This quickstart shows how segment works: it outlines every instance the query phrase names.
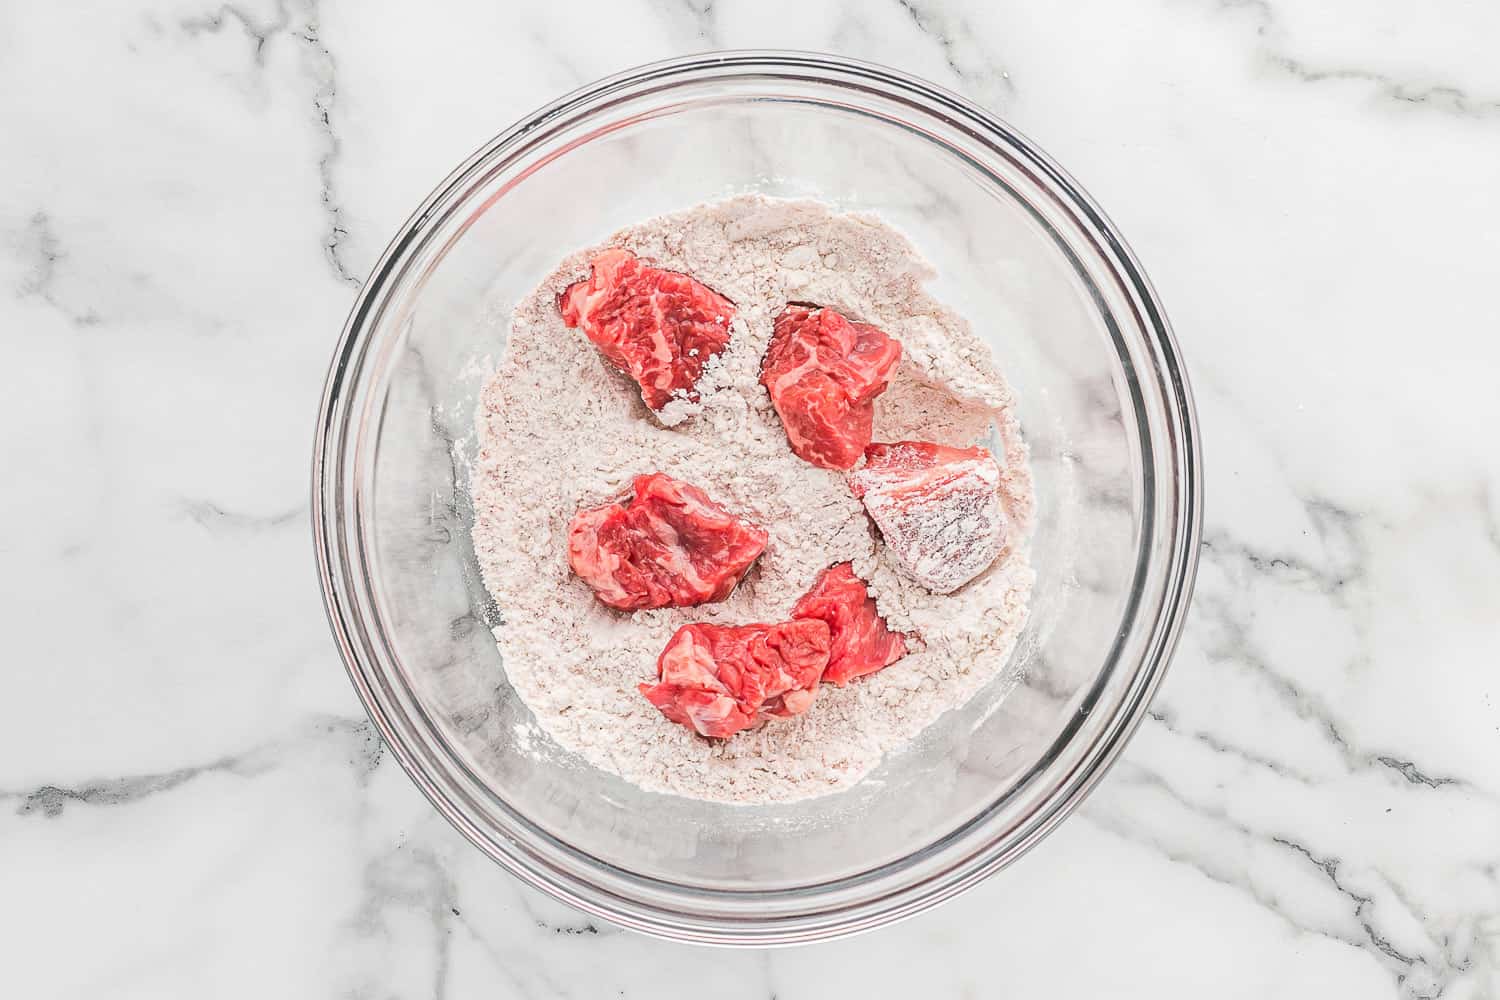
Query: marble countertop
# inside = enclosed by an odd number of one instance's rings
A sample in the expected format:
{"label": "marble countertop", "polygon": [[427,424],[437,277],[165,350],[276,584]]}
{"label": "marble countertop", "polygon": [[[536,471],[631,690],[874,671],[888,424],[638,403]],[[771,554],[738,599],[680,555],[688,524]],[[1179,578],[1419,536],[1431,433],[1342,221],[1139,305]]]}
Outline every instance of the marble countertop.
{"label": "marble countertop", "polygon": [[[104,5],[72,0],[0,10],[0,330],[5,343],[0,435],[6,697],[0,700],[0,916],[6,993],[19,997],[673,997],[990,996],[1475,998],[1500,996],[1500,259],[1500,7],[1476,3],[1142,0],[1045,4],[889,0],[823,5],[772,0],[623,0],[585,12],[580,4],[138,0]],[[708,47],[814,48],[882,61],[957,88],[1006,117],[1069,168],[1114,217],[1145,263],[1170,310],[1198,392],[1207,461],[1207,520],[1197,598],[1177,660],[1140,734],[1080,812],[1020,863],[957,901],[896,927],[825,947],[737,954],[658,943],[593,922],[518,885],[439,819],[384,751],[357,704],[326,631],[310,554],[307,485],[313,413],[332,345],[362,278],[408,211],[473,147],[555,94],[627,65]]]}

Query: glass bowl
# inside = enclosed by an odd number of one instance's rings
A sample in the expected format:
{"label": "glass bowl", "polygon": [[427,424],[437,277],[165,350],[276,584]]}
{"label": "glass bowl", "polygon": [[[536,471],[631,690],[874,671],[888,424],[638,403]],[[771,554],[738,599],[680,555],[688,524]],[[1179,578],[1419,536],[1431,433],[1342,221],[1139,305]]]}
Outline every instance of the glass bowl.
{"label": "glass bowl", "polygon": [[[1133,732],[1165,670],[1189,601],[1202,513],[1197,433],[1187,380],[1161,308],[1140,267],[1103,214],[1066,174],[1006,124],[952,93],[885,68],[812,53],[719,53],[645,66],[588,86],[534,113],[485,146],[446,179],[402,228],[363,287],[332,361],[317,429],[313,492],[314,539],[330,623],[358,695],[395,756],[440,812],[478,847],[525,882],[604,919],[667,938],[752,947],[826,939],[878,926],[929,907],[990,875],[1036,843],[1080,802]],[[874,211],[907,234],[940,272],[930,290],[970,319],[1011,382],[1032,457],[1038,515],[1029,550],[1037,575],[1028,627],[996,680],[849,791],[770,806],[727,805],[645,792],[566,753],[543,733],[508,684],[491,631],[506,620],[480,583],[469,534],[473,516],[467,485],[477,392],[504,347],[509,310],[566,254],[655,215],[741,192],[816,198],[840,208]]]}

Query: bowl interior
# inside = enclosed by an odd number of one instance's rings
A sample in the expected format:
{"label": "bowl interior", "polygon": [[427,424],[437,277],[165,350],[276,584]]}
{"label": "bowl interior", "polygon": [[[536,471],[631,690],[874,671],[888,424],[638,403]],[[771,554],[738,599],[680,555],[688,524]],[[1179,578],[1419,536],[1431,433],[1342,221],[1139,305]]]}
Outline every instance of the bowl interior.
{"label": "bowl interior", "polygon": [[[639,90],[536,137],[529,148],[472,171],[445,217],[433,220],[369,317],[368,351],[356,361],[364,390],[347,444],[357,541],[356,571],[371,596],[368,612],[394,666],[379,682],[386,696],[406,706],[430,761],[462,773],[470,791],[460,809],[478,834],[504,844],[525,826],[527,842],[567,856],[566,864],[662,893],[778,893],[788,901],[816,886],[852,885],[895,864],[918,867],[982,822],[1001,834],[1020,827],[1082,758],[1075,748],[1139,684],[1129,645],[1149,575],[1161,401],[1137,371],[1150,365],[1139,318],[1107,265],[1027,164],[970,156],[963,136],[872,95],[843,96],[798,80],[745,77],[656,94]],[[556,747],[509,687],[491,632],[527,609],[495,607],[480,582],[468,533],[473,518],[467,488],[478,389],[505,347],[509,311],[559,259],[625,225],[700,202],[751,191],[873,212],[903,231],[940,271],[932,291],[965,315],[992,348],[1015,393],[1031,453],[1038,515],[1029,550],[1038,576],[1025,635],[997,680],[848,792],[776,806],[730,806],[644,792]]]}

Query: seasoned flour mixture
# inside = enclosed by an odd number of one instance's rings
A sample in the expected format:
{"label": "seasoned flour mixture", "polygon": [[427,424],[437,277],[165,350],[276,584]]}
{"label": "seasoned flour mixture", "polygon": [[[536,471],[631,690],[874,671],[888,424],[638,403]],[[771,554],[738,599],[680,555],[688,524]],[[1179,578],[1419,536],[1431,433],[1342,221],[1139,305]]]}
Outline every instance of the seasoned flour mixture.
{"label": "seasoned flour mixture", "polygon": [[[718,801],[752,803],[800,799],[848,787],[949,709],[966,701],[1001,670],[1024,622],[1033,577],[1023,546],[1033,507],[1026,453],[1010,410],[1011,396],[988,351],[963,320],[922,291],[931,269],[900,234],[869,215],[839,214],[818,203],[745,196],[658,218],[614,234],[605,245],[625,247],[659,266],[688,273],[737,304],[730,345],[704,369],[699,401],[673,400],[658,418],[647,410],[633,381],[610,368],[581,332],[563,326],[557,294],[588,274],[593,247],[565,259],[515,311],[505,356],[483,392],[479,424],[481,452],[472,482],[478,517],[473,537],[485,581],[505,617],[496,634],[509,681],[560,746],[647,789]],[[900,339],[904,360],[876,408],[875,441],[919,439],[960,447],[988,441],[1005,471],[1000,488],[1013,527],[1007,552],[980,577],[951,595],[937,596],[899,575],[841,474],[813,467],[792,454],[758,375],[774,317],[790,301],[827,305]],[[913,652],[885,670],[840,688],[824,684],[808,713],[721,741],[708,741],[665,719],[636,689],[655,678],[655,659],[679,626],[695,620],[728,624],[781,621],[824,568],[846,559],[868,581],[890,628],[916,634]],[[618,499],[637,475],[657,471],[697,485],[725,507],[770,532],[767,550],[729,600],[710,606],[620,613],[603,606],[570,571],[566,555],[567,526],[578,509]]]}

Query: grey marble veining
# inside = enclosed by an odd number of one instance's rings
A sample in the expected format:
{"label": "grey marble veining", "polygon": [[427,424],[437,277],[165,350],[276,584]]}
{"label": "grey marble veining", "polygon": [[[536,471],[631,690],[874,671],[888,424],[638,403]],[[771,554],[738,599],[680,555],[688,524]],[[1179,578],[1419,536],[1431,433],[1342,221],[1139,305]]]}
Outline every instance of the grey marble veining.
{"label": "grey marble veining", "polygon": [[[1490,5],[1280,1],[1027,4],[953,0],[842,2],[627,0],[607,5],[137,0],[16,5],[1,15],[0,326],[8,378],[0,396],[6,692],[0,711],[0,902],[8,996],[548,997],[1081,996],[1485,998],[1500,995],[1500,471],[1496,281],[1500,276],[1500,10]],[[632,64],[708,47],[816,48],[883,61],[955,88],[999,112],[1068,167],[1119,222],[1163,294],[1194,376],[1204,426],[1208,512],[1197,600],[1174,668],[1126,755],[1074,819],[1012,869],[933,913],[853,941],[776,953],[723,953],[659,944],[587,919],[524,888],[484,860],[428,808],[365,722],[328,639],[308,553],[306,479],[314,410],[330,350],[360,281],[411,207],[479,143],[562,91]]]}

